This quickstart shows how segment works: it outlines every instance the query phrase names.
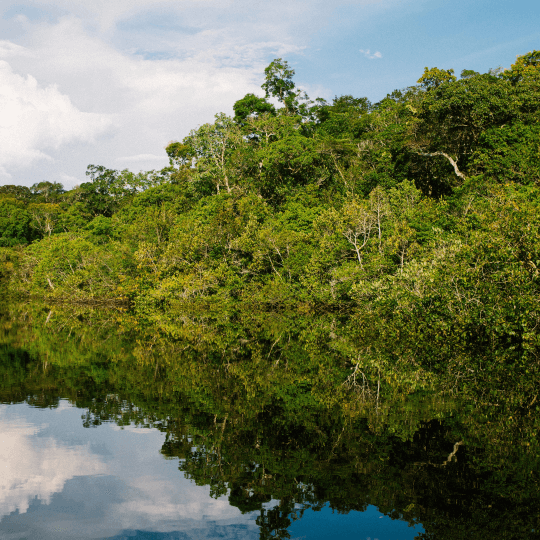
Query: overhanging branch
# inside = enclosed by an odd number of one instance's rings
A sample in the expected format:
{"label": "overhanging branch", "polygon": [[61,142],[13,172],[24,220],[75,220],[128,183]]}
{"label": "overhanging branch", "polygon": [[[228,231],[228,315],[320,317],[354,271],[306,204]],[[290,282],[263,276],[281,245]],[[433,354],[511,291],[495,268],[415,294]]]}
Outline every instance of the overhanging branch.
{"label": "overhanging branch", "polygon": [[417,150],[416,154],[427,157],[443,156],[450,162],[454,169],[456,175],[466,181],[467,177],[459,169],[456,162],[452,157],[447,154],[443,152],[435,152],[431,153],[419,152]]}

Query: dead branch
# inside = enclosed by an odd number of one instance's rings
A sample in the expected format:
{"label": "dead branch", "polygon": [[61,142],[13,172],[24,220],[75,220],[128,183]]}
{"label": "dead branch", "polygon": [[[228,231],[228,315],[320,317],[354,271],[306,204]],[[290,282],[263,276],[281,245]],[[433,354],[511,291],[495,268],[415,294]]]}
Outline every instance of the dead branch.
{"label": "dead branch", "polygon": [[461,172],[458,167],[456,161],[452,157],[445,153],[440,151],[431,153],[420,152],[418,151],[414,153],[416,153],[419,155],[427,157],[443,156],[448,160],[453,167],[456,175],[465,181],[467,179],[466,175]]}

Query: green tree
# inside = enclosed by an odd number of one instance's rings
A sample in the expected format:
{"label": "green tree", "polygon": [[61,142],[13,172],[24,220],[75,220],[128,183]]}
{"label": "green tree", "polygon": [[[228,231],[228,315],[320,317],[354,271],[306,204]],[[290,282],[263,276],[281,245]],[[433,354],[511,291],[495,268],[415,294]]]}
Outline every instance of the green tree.
{"label": "green tree", "polygon": [[5,247],[28,243],[35,238],[35,233],[31,227],[31,217],[29,213],[21,202],[15,199],[5,198],[0,198],[0,247]]}
{"label": "green tree", "polygon": [[426,67],[422,76],[418,79],[417,83],[421,84],[424,89],[429,90],[435,89],[442,85],[442,84],[456,81],[457,79],[454,74],[454,69],[446,70],[442,70],[438,68],[430,68]]}
{"label": "green tree", "polygon": [[0,186],[0,196],[24,201],[28,201],[33,198],[33,194],[31,190],[27,186],[8,185]]}
{"label": "green tree", "polygon": [[188,136],[183,140],[183,144],[190,149],[196,157],[196,172],[198,176],[198,180],[204,184],[213,184],[216,192],[220,192],[221,187],[225,187],[226,191],[230,193],[234,184],[234,171],[231,160],[231,155],[233,151],[244,143],[241,130],[233,119],[222,112],[215,115],[216,121],[212,124],[205,124],[196,130],[192,130]]}
{"label": "green tree", "polygon": [[500,76],[506,79],[510,80],[514,85],[529,77],[538,78],[540,70],[540,50],[534,50],[524,55],[518,55],[515,62],[509,70],[504,71]]}
{"label": "green tree", "polygon": [[49,203],[56,203],[61,202],[62,196],[65,192],[64,187],[61,183],[45,181],[43,181],[33,185],[30,189],[35,199],[40,202]]}
{"label": "green tree", "polygon": [[295,70],[290,67],[287,61],[280,58],[276,58],[265,69],[265,81],[261,87],[265,92],[266,98],[273,97],[283,104],[288,114],[295,114],[298,110],[300,100],[304,100],[308,99],[306,94],[300,90],[296,88],[293,78],[295,74]]}
{"label": "green tree", "polygon": [[32,226],[38,231],[41,236],[50,236],[57,227],[61,212],[61,208],[59,204],[49,203],[30,203],[27,208],[28,211],[32,217]]}
{"label": "green tree", "polygon": [[272,104],[267,102],[266,99],[258,97],[254,94],[250,93],[240,100],[239,100],[232,106],[235,113],[235,120],[241,123],[245,122],[248,117],[257,116],[267,113],[272,115],[276,114],[275,108]]}

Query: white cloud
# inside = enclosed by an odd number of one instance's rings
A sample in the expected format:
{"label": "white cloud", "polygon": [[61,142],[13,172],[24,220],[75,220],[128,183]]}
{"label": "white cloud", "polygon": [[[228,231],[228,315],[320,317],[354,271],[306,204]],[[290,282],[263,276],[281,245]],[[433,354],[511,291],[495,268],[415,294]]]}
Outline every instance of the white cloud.
{"label": "white cloud", "polygon": [[79,184],[87,180],[82,180],[79,178],[62,173],[58,176],[60,176],[61,183],[65,186],[70,185],[68,186],[73,186],[77,184]]}
{"label": "white cloud", "polygon": [[26,48],[6,40],[0,40],[0,58],[7,58],[11,56],[32,56],[32,53]]}
{"label": "white cloud", "polygon": [[7,61],[0,60],[0,108],[2,112],[0,119],[0,166],[6,171],[10,167],[16,167],[26,165],[38,160],[54,160],[47,152],[48,149],[56,149],[75,140],[92,142],[96,136],[105,131],[113,123],[108,115],[82,112],[73,106],[68,96],[64,95],[53,84],[46,87],[39,85],[36,79],[30,75],[24,77],[14,73]]}
{"label": "white cloud", "polygon": [[360,49],[359,51],[364,54],[367,58],[372,59],[377,59],[382,58],[383,54],[378,51],[377,51],[372,54],[370,50],[371,49]]}
{"label": "white cloud", "polygon": [[[118,23],[132,18],[143,13],[148,22],[148,14],[155,14],[167,19],[180,16],[184,25],[195,26],[201,29],[229,26],[242,27],[244,34],[257,34],[257,27],[264,33],[268,25],[273,26],[279,35],[283,35],[283,29],[295,29],[297,34],[307,32],[312,33],[315,28],[325,25],[329,16],[336,7],[349,4],[360,5],[378,4],[381,0],[336,0],[330,4],[324,0],[276,0],[272,3],[259,0],[95,0],[91,2],[83,0],[33,0],[32,4],[41,8],[52,16],[60,16],[70,13],[97,26],[102,32],[113,33]],[[4,0],[5,10],[10,6],[20,5],[19,0]],[[162,27],[166,21],[160,20]]]}
{"label": "white cloud", "polygon": [[129,156],[117,158],[115,161],[120,164],[124,163],[126,164],[141,163],[145,163],[154,161],[161,164],[165,167],[168,163],[168,159],[165,154],[161,155],[147,154],[138,154],[140,155]]}
{"label": "white cloud", "polygon": [[[277,0],[273,3],[242,0],[122,0],[33,0],[26,13],[17,0],[4,0],[0,11],[9,23],[9,40],[0,41],[0,57],[10,62],[3,66],[8,78],[0,80],[0,100],[13,111],[14,121],[0,130],[0,144],[7,141],[10,145],[0,149],[0,180],[11,177],[12,182],[30,185],[38,179],[80,178],[89,162],[114,167],[116,162],[134,170],[157,168],[160,154],[164,166],[168,160],[163,149],[168,141],[181,139],[193,128],[212,120],[215,113],[221,111],[231,113],[234,102],[249,92],[262,93],[263,69],[273,57],[302,53],[314,32],[326,25],[333,10],[340,5],[359,4],[358,0],[338,0],[331,4],[318,0]],[[362,0],[361,4],[377,3],[377,0]]]}
{"label": "white cloud", "polygon": [[[7,75],[0,85],[7,88],[0,97],[12,111],[13,121],[0,132],[0,140],[11,145],[0,158],[0,164],[8,174],[38,159],[56,160],[56,164],[48,170],[63,168],[57,175],[80,176],[89,162],[112,166],[117,162],[134,170],[157,168],[160,154],[163,167],[169,163],[164,148],[168,141],[181,138],[198,125],[211,120],[217,111],[232,112],[232,104],[248,92],[261,92],[259,80],[264,63],[254,65],[264,49],[272,44],[261,44],[257,47],[231,47],[231,54],[222,63],[218,57],[226,55],[227,41],[214,34],[203,37],[216,46],[212,56],[205,46],[183,58],[149,59],[120,51],[85,29],[82,21],[69,16],[54,24],[37,24],[31,33],[33,56],[21,55],[10,59],[20,73],[33,73],[25,78],[4,67]],[[242,56],[251,57],[245,68],[236,67]],[[76,159],[76,167],[65,167],[66,162]]]}
{"label": "white cloud", "polygon": [[84,476],[104,473],[106,469],[104,464],[84,446],[67,447],[59,445],[53,438],[36,438],[35,436],[43,426],[36,426],[28,423],[4,420],[0,416],[0,520],[4,516],[16,511],[22,514],[28,510],[30,501],[36,497],[46,504],[50,504],[52,495],[62,490],[66,481],[76,476]]}

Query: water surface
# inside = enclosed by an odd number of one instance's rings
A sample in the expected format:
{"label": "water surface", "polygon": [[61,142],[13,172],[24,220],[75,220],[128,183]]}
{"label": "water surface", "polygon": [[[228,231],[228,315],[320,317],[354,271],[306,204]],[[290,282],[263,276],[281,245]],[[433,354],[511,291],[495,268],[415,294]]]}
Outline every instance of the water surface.
{"label": "water surface", "polygon": [[384,376],[362,363],[362,377],[351,360],[361,355],[350,319],[293,315],[217,316],[133,317],[123,311],[64,308],[26,304],[4,308],[0,347],[0,539],[205,539],[334,538],[371,540],[536,538],[540,513],[538,422],[533,395],[507,391],[486,397],[486,388],[469,387],[455,393],[403,382],[410,373],[389,371]]}
{"label": "water surface", "polygon": [[[7,538],[73,539],[110,538],[194,538],[204,539],[223,538],[246,539],[259,538],[259,529],[256,523],[259,512],[242,512],[228,502],[227,494],[213,499],[208,485],[198,485],[178,471],[178,460],[165,458],[159,451],[165,440],[165,434],[158,430],[131,426],[119,427],[112,423],[105,423],[94,429],[83,428],[80,410],[61,399],[57,407],[41,409],[22,404],[0,406],[0,414],[2,477],[2,498],[0,502],[0,536]],[[346,515],[340,515],[325,507],[317,512],[308,513],[289,528],[293,538],[326,538],[335,534],[345,538],[377,538],[381,539],[414,538],[414,531],[403,522],[390,519],[371,507],[364,512],[352,512]],[[279,501],[270,501],[263,505],[267,510],[279,505]]]}

